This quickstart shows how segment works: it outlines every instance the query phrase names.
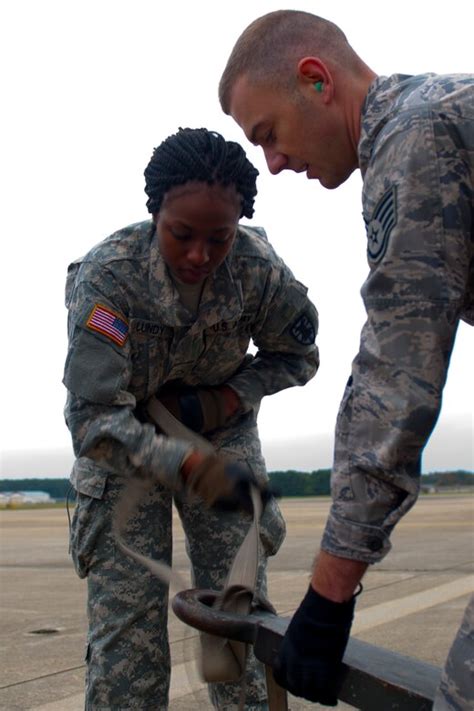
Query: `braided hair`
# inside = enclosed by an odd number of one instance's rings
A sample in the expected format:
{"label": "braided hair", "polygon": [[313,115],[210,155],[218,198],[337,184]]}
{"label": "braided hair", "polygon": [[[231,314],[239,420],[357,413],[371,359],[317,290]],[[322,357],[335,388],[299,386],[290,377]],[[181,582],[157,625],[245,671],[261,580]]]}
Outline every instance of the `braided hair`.
{"label": "braided hair", "polygon": [[170,136],[155,148],[151,159],[144,173],[145,179],[145,191],[148,196],[146,205],[150,213],[154,214],[159,211],[165,195],[171,188],[192,181],[202,181],[210,185],[217,184],[224,186],[234,185],[242,200],[241,216],[252,218],[254,199],[257,193],[256,182],[258,171],[247,158],[244,150],[238,143],[225,140],[219,133],[205,129],[180,128],[177,133]]}

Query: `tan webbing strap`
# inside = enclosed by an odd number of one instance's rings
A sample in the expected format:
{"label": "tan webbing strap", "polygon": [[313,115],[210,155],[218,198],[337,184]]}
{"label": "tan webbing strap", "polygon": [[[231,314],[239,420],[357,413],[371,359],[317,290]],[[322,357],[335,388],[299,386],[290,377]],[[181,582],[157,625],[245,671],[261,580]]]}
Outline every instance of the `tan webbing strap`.
{"label": "tan webbing strap", "polygon": [[[259,551],[259,523],[262,507],[261,498],[257,490],[252,486],[251,493],[254,512],[253,520],[247,533],[235,557],[227,578],[222,595],[216,599],[215,606],[220,609],[246,615],[250,612],[254,596],[258,569]],[[200,661],[202,677],[208,682],[225,681],[236,681],[240,679],[245,670],[247,654],[247,649],[244,643],[217,637],[202,633],[201,638],[203,653]]]}
{"label": "tan webbing strap", "polygon": [[155,424],[166,434],[171,437],[189,442],[195,446],[199,450],[205,453],[213,453],[214,449],[210,442],[188,428],[173,415],[168,410],[157,398],[153,396],[147,401],[147,410],[148,414]]}
{"label": "tan webbing strap", "polygon": [[[251,492],[254,514],[252,523],[235,557],[221,595],[217,597],[215,604],[217,608],[245,615],[249,613],[254,599],[259,557],[259,522],[262,510],[261,498],[257,489],[252,487]],[[240,680],[245,669],[247,653],[246,644],[202,633],[201,637],[202,651],[200,669],[203,679],[208,682]],[[168,584],[172,582],[178,587],[184,588],[186,583],[167,565],[143,555],[134,550],[124,542],[122,534],[133,512],[146,491],[154,485],[137,479],[130,479],[127,483],[120,499],[116,505],[113,524],[113,529],[117,544],[124,552],[143,565],[159,578]],[[211,453],[215,450],[208,441],[186,427],[169,412],[156,398],[152,397],[147,406],[149,416],[162,432],[172,437],[188,441],[205,453]],[[271,605],[262,599],[260,603],[271,609]]]}

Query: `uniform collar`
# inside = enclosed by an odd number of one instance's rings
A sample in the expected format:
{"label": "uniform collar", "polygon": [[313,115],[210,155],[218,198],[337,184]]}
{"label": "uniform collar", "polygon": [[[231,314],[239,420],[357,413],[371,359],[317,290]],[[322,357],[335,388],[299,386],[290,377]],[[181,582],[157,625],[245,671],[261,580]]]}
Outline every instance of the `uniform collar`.
{"label": "uniform collar", "polygon": [[174,327],[191,327],[199,330],[203,326],[208,327],[223,320],[230,321],[236,318],[243,310],[243,299],[241,282],[234,277],[231,267],[232,263],[232,251],[218,269],[207,278],[203,289],[197,317],[195,319],[181,302],[175,285],[169,274],[158,247],[155,230],[150,247],[150,289],[156,317],[163,325]]}
{"label": "uniform collar", "polygon": [[378,76],[371,84],[363,104],[361,114],[361,135],[358,146],[359,167],[363,178],[370,161],[375,140],[379,132],[391,116],[396,101],[404,86],[404,82],[412,78],[408,75],[395,74],[389,77],[385,76]]}

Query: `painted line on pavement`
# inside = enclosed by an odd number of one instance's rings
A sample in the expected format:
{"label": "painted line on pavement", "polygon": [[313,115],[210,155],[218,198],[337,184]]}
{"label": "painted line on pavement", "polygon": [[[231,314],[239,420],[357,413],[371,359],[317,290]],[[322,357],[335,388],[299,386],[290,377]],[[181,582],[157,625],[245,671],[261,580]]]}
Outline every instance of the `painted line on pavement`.
{"label": "painted line on pavement", "polygon": [[353,634],[405,617],[409,615],[473,592],[474,588],[474,574],[456,579],[451,582],[427,590],[356,611],[352,632]]}
{"label": "painted line on pavement", "polygon": [[[353,634],[396,620],[473,592],[474,586],[474,575],[459,578],[449,583],[417,593],[366,608],[356,612],[354,623],[352,629]],[[189,694],[196,693],[206,686],[197,676],[193,662],[175,664],[172,668],[170,691],[170,700],[178,699]],[[68,711],[83,711],[84,705],[84,694],[82,693],[61,700],[34,707],[34,711],[64,711],[66,701]]]}

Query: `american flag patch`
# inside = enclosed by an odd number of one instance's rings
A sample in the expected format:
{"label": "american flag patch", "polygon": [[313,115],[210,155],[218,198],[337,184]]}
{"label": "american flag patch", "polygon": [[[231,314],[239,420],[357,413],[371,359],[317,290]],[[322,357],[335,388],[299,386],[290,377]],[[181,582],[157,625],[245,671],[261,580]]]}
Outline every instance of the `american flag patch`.
{"label": "american flag patch", "polygon": [[128,325],[120,316],[109,309],[99,304],[94,305],[86,324],[89,328],[98,332],[106,336],[120,346],[123,346],[127,338],[129,329]]}

